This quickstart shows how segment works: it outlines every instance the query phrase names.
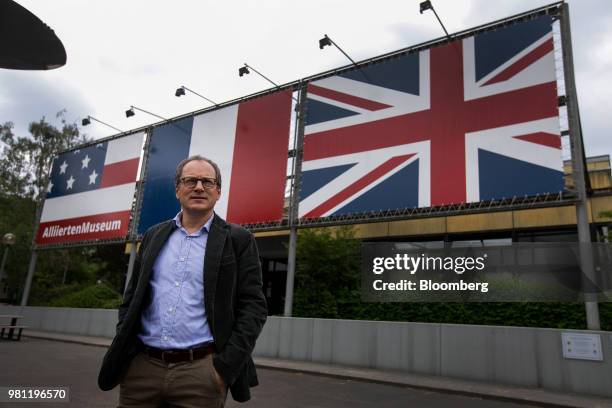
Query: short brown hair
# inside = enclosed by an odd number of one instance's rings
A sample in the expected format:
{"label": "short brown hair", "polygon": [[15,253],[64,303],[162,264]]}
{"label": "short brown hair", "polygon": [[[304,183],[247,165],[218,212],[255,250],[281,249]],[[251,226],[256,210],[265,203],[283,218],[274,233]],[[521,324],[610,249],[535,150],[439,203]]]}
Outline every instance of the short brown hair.
{"label": "short brown hair", "polygon": [[177,166],[175,176],[175,189],[179,186],[182,173],[184,166],[188,163],[192,161],[203,161],[208,163],[214,168],[215,174],[216,183],[219,189],[221,189],[221,173],[219,168],[217,164],[212,160],[207,158],[200,155],[193,155],[181,161]]}

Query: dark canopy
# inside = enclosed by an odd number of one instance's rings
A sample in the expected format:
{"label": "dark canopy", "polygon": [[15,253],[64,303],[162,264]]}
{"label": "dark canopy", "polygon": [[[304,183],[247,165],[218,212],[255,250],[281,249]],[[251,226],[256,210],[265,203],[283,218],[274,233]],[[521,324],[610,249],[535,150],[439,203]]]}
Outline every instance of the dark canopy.
{"label": "dark canopy", "polygon": [[0,0],[0,68],[27,70],[44,70],[55,69],[66,64],[66,52],[62,43],[53,30],[32,13],[12,0]]}

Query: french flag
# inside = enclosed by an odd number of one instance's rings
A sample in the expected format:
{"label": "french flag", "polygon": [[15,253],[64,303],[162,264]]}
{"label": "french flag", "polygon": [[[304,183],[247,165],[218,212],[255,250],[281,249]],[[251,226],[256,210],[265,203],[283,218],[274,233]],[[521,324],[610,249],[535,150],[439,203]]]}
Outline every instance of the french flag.
{"label": "french flag", "polygon": [[54,158],[35,243],[40,246],[109,239],[121,239],[127,237],[144,135],[144,131],[63,153]]}
{"label": "french flag", "polygon": [[155,128],[151,135],[138,233],[142,234],[151,226],[175,216],[181,207],[175,197],[174,178],[175,170],[178,163],[189,156],[199,154],[216,162],[221,170],[222,180],[221,196],[215,207],[215,212],[229,222],[244,224],[282,220],[286,175],[288,144],[290,132],[292,97],[291,89],[278,92],[160,126]]}

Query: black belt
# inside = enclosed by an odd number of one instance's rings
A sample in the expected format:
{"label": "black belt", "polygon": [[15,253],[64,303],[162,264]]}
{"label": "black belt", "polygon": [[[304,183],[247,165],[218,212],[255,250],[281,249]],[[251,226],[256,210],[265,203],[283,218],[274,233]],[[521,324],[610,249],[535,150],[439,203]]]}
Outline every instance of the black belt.
{"label": "black belt", "polygon": [[157,359],[167,363],[174,363],[190,361],[201,359],[210,354],[214,353],[215,349],[214,344],[210,343],[194,348],[188,349],[178,349],[164,350],[151,347],[145,345],[144,351],[149,357]]}

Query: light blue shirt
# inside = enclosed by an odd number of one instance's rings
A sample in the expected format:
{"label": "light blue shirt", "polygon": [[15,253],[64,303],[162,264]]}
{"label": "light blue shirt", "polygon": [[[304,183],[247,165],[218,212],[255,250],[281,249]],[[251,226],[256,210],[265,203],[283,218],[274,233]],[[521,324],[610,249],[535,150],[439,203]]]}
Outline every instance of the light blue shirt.
{"label": "light blue shirt", "polygon": [[181,349],[190,348],[213,340],[206,316],[204,297],[204,259],[208,236],[214,214],[199,231],[189,234],[181,225],[180,211],[174,218],[177,228],[172,233],[160,252],[153,266],[151,281],[151,302],[142,315],[139,337],[145,345],[161,349]]}

